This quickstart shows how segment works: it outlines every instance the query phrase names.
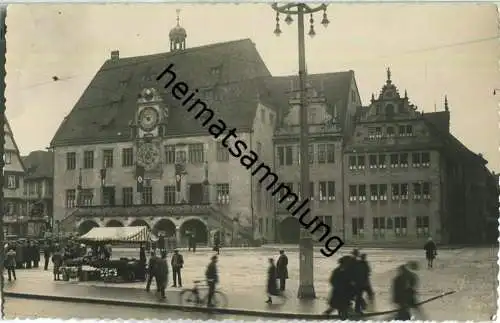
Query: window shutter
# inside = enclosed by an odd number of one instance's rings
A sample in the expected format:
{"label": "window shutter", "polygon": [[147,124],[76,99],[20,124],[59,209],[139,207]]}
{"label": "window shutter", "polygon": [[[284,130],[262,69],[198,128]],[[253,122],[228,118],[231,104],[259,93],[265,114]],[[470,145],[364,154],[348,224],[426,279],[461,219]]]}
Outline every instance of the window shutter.
{"label": "window shutter", "polygon": [[8,173],[4,173],[4,187],[7,188],[8,188],[8,175],[9,177]]}
{"label": "window shutter", "polygon": [[20,187],[20,176],[16,175],[15,178],[15,187],[16,189]]}

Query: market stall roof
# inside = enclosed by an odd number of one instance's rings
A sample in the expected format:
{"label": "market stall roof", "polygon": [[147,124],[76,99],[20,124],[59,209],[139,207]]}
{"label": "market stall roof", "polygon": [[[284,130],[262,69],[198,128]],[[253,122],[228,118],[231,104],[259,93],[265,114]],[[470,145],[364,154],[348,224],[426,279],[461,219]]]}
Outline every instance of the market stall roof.
{"label": "market stall roof", "polygon": [[92,229],[87,233],[77,239],[81,241],[92,242],[129,242],[144,243],[150,240],[150,229],[146,226],[135,226],[133,227],[97,227]]}

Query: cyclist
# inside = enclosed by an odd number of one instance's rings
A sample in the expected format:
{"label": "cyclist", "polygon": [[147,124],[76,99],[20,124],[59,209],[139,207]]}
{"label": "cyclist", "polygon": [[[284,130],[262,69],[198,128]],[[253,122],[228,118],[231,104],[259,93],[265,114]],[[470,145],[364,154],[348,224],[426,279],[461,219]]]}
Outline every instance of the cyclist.
{"label": "cyclist", "polygon": [[207,267],[205,274],[208,286],[207,305],[209,307],[213,307],[214,305],[212,302],[215,291],[216,284],[218,284],[219,283],[217,266],[216,266],[218,258],[215,254],[213,257],[212,255],[211,261]]}

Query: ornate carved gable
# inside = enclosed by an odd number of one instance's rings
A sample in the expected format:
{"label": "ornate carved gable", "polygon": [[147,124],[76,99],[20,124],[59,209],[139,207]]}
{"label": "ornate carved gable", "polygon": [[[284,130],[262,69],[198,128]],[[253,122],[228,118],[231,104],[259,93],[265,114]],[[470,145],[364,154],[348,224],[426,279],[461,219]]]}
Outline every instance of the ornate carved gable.
{"label": "ornate carved gable", "polygon": [[361,117],[361,121],[384,121],[410,119],[417,119],[419,114],[415,105],[411,104],[408,98],[406,90],[405,89],[404,97],[401,96],[396,86],[392,83],[390,70],[388,67],[387,72],[387,78],[386,82],[382,87],[377,100],[373,94],[370,105],[367,109],[366,113]]}

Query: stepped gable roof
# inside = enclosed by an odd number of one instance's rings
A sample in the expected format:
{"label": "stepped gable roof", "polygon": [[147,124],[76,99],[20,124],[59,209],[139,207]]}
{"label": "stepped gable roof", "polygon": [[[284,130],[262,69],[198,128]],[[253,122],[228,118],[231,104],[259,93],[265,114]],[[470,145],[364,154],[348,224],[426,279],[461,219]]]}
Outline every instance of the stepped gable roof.
{"label": "stepped gable roof", "polygon": [[250,128],[253,122],[258,100],[258,87],[253,79],[271,75],[250,38],[192,48],[180,51],[142,56],[107,60],[94,77],[68,116],[64,119],[51,142],[51,146],[65,146],[81,144],[109,143],[130,140],[131,131],[129,124],[134,118],[136,112],[138,95],[144,87],[156,87],[161,93],[166,104],[170,107],[166,130],[168,136],[181,136],[197,134],[206,134],[206,130],[187,112],[177,108],[179,104],[171,95],[171,91],[162,89],[169,77],[166,76],[158,83],[155,78],[170,64],[174,64],[177,80],[185,81],[191,89],[199,88],[201,100],[205,89],[211,89],[222,93],[221,101],[207,100],[211,108],[218,112],[218,117],[231,126],[240,130]]}
{"label": "stepped gable roof", "polygon": [[[349,99],[351,84],[354,79],[354,71],[350,70],[349,71],[315,74],[307,74],[307,83],[315,89],[318,93],[322,93],[326,100],[328,108],[328,112],[333,113],[333,106],[337,105],[337,113],[342,116],[345,112]],[[280,111],[280,116],[285,116],[289,109],[289,99],[294,96],[294,93],[290,93],[292,84],[294,91],[298,91],[298,75],[281,76],[266,78],[262,92],[267,91],[266,95],[262,97],[263,101],[273,106]]]}
{"label": "stepped gable roof", "polygon": [[52,178],[54,173],[53,160],[53,153],[45,151],[33,151],[27,156],[22,157],[23,164],[25,165],[26,171],[26,179],[48,178]]}

